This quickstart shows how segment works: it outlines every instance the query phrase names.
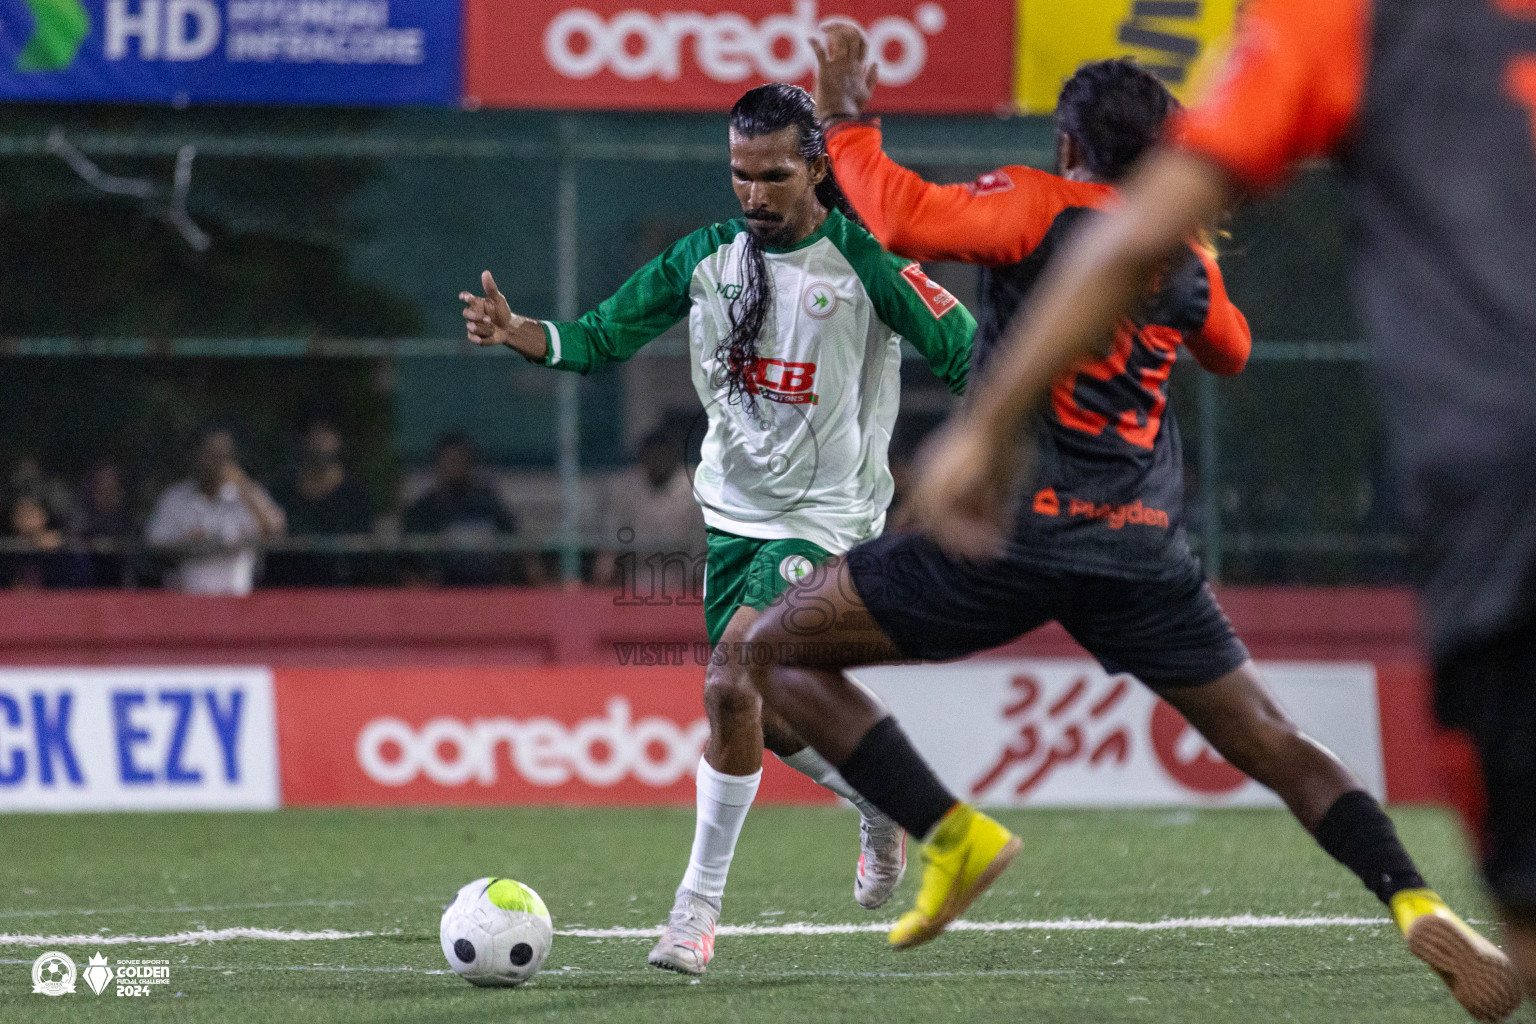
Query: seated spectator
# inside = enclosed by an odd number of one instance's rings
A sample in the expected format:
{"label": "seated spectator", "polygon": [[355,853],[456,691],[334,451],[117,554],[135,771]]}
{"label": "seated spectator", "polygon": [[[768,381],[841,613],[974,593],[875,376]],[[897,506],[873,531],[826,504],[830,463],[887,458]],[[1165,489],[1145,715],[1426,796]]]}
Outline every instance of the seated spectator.
{"label": "seated spectator", "polygon": [[52,520],[67,532],[74,526],[78,511],[75,507],[68,487],[61,478],[47,471],[38,457],[31,454],[21,454],[12,465],[8,483],[12,495],[31,494],[42,502]]}
{"label": "seated spectator", "polygon": [[401,520],[405,535],[432,536],[455,546],[483,549],[432,555],[416,562],[412,581],[462,586],[481,586],[497,583],[497,554],[485,549],[489,541],[518,532],[516,517],[506,508],[494,490],[477,476],[474,445],[468,436],[458,432],[443,435],[434,447],[433,482],[428,491],[406,509]]}
{"label": "seated spectator", "polygon": [[[685,435],[667,424],[649,433],[639,445],[636,465],[615,475],[609,483],[603,529],[604,539],[634,552],[634,558],[621,564],[617,551],[600,551],[594,563],[594,582],[603,585],[619,585],[643,598],[651,594],[700,596],[697,589],[702,582],[702,562],[698,561],[706,549],[705,525],[684,460]],[[647,563],[658,553],[664,558],[653,565]]]}
{"label": "seated spectator", "polygon": [[78,536],[87,543],[102,542],[114,549],[107,551],[93,551],[89,553],[92,581],[97,586],[119,586],[127,582],[127,570],[130,563],[127,551],[136,531],[118,466],[110,461],[102,461],[95,465],[84,480],[76,505],[78,512]]}
{"label": "seated spectator", "polygon": [[10,502],[6,522],[8,537],[16,547],[2,558],[5,585],[19,589],[80,587],[89,584],[90,565],[82,554],[63,550],[64,538],[60,525],[50,512],[42,495],[36,492],[27,491],[19,494]]}
{"label": "seated spectator", "polygon": [[[318,538],[371,534],[374,528],[373,504],[365,488],[347,470],[342,459],[343,439],[330,422],[319,419],[310,422],[305,432],[295,474],[274,486],[272,496],[286,514],[289,537]],[[267,582],[273,585],[308,586],[338,586],[362,583],[367,555],[311,551],[274,554],[268,560]]]}
{"label": "seated spectator", "polygon": [[256,561],[255,542],[282,536],[286,528],[284,511],[238,465],[233,435],[227,428],[206,428],[199,437],[192,476],[168,488],[159,498],[147,524],[146,539],[150,545],[181,548],[177,566],[168,578],[167,584],[188,593],[243,596],[252,591]]}

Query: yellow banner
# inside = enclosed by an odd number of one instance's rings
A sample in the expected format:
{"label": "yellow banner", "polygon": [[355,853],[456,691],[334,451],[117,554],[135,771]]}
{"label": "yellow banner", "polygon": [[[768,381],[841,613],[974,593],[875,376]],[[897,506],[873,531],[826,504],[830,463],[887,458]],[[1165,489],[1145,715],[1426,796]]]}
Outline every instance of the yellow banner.
{"label": "yellow banner", "polygon": [[1050,113],[1054,108],[1062,83],[1086,62],[1125,56],[1135,57],[1161,78],[1181,101],[1189,103],[1219,64],[1232,30],[1238,0],[1019,0],[1016,103],[1026,113]]}

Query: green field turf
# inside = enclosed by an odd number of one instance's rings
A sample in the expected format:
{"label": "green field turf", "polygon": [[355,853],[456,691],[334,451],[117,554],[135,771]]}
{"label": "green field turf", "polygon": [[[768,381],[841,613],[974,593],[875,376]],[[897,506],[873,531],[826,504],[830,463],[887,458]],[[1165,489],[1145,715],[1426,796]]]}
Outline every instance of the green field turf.
{"label": "green field turf", "polygon": [[[540,890],[559,930],[654,926],[664,918],[691,839],[692,810],[497,809],[493,810],[285,811],[273,814],[0,816],[0,931],[8,935],[163,934],[234,927],[378,933],[375,937],[312,941],[247,940],[93,948],[58,942],[83,969],[88,955],[170,959],[171,984],[147,998],[93,996],[82,980],[73,995],[50,998],[30,993],[35,946],[0,945],[0,1021],[646,1021],[901,1021],[1410,1022],[1467,1020],[1433,975],[1407,954],[1375,901],[1280,811],[1017,812],[999,815],[1025,838],[1025,853],[967,916],[975,921],[1155,920],[1244,914],[1380,918],[1380,924],[1296,928],[963,932],[905,954],[886,950],[881,934],[722,936],[708,975],[698,983],[645,966],[649,939],[557,936],[543,975],[520,990],[476,990],[445,971],[436,935],[440,910],[462,883],[489,873],[516,877]],[[890,907],[870,915],[851,901],[856,819],[849,810],[765,808],[752,811],[733,870],[722,924],[857,923],[889,920],[911,900],[912,876]],[[1455,825],[1440,813],[1411,809],[1395,817],[1431,882],[1471,918],[1488,917]]]}

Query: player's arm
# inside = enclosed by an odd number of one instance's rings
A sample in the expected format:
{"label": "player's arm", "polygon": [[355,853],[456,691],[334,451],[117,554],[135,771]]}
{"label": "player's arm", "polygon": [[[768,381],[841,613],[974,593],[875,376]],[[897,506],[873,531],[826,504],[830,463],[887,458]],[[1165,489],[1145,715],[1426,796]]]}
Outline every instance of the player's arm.
{"label": "player's arm", "polygon": [[955,394],[963,394],[967,383],[977,325],[971,313],[956,300],[953,308],[934,318],[926,308],[919,311],[906,302],[901,303],[902,313],[894,314],[894,318],[905,326],[890,324],[922,354],[934,374]]}
{"label": "player's arm", "polygon": [[532,362],[544,362],[549,350],[547,333],[540,321],[513,312],[497,286],[490,271],[484,270],[481,279],[484,296],[477,296],[468,291],[460,292],[459,299],[464,305],[463,312],[466,322],[468,340],[482,347],[505,345]]}
{"label": "player's arm", "polygon": [[924,275],[919,264],[888,253],[866,232],[852,228],[833,240],[855,270],[871,302],[876,317],[895,333],[908,340],[925,358],[936,375],[957,395],[965,391],[976,325],[973,316],[956,298]]}
{"label": "player's arm", "polygon": [[890,250],[913,259],[955,261],[997,266],[1019,262],[1039,245],[1059,213],[1070,205],[1086,205],[1102,189],[1088,185],[1076,185],[1032,168],[1017,166],[998,169],[968,185],[937,185],[897,163],[883,151],[881,130],[875,121],[843,122],[830,130],[828,144],[838,182],[873,234]]}
{"label": "player's arm", "polygon": [[1229,298],[1220,269],[1215,259],[1203,249],[1197,249],[1210,289],[1206,321],[1199,331],[1185,337],[1185,343],[1202,367],[1213,374],[1234,375],[1244,370],[1251,351],[1251,333],[1245,316]]}
{"label": "player's arm", "polygon": [[885,155],[879,123],[863,116],[874,86],[876,65],[867,64],[867,41],[857,26],[835,21],[825,27],[826,48],[813,41],[818,57],[816,96],[819,115],[827,125],[828,147],[840,185],[873,234],[891,251],[919,260],[948,260],[996,265],[1018,262],[1039,244],[1060,210],[1108,191],[1099,187],[1072,183],[1029,167],[1008,167],[990,173],[971,185],[936,185]]}
{"label": "player's arm", "polygon": [[574,322],[540,321],[512,313],[488,271],[482,275],[485,297],[461,292],[469,340],[480,346],[507,345],[534,363],[585,374],[607,363],[625,360],[687,315],[690,303],[689,288],[693,272],[701,258],[728,240],[729,229],[716,225],[686,237],[643,266],[608,299]]}

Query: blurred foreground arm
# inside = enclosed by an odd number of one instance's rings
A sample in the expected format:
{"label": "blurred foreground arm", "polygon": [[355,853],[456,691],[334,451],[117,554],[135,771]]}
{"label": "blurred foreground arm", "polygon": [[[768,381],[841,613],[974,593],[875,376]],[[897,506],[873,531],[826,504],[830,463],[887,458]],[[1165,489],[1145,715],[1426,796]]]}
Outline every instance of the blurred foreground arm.
{"label": "blurred foreground arm", "polygon": [[1157,269],[1227,205],[1233,194],[1227,173],[1203,158],[1164,149],[1154,152],[1126,184],[1121,203],[1083,228],[1055,260],[1037,288],[1028,309],[1013,322],[987,375],[972,391],[973,401],[925,450],[909,510],[917,523],[953,554],[978,557],[999,551],[1005,534],[1006,507],[1021,425],[1050,389],[1052,381],[1073,362],[1095,350],[1148,287]]}

